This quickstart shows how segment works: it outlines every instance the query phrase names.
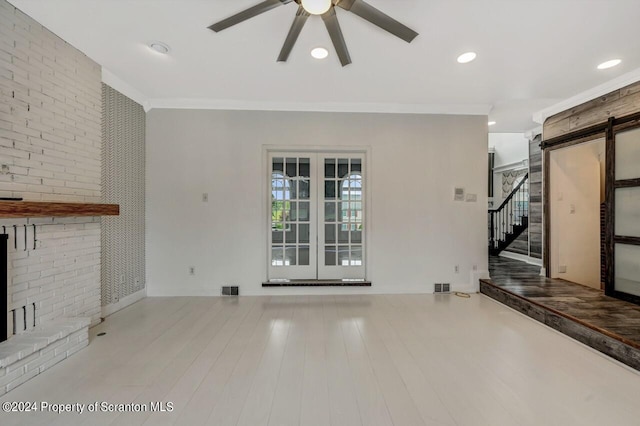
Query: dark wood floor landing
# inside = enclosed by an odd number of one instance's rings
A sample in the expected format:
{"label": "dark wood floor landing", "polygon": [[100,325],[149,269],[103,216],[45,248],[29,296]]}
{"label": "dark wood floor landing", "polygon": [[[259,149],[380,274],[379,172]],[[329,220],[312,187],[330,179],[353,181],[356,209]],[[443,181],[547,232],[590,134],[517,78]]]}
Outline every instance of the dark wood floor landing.
{"label": "dark wood floor landing", "polygon": [[490,260],[490,280],[480,280],[480,292],[597,350],[635,369],[640,370],[640,306],[606,296],[601,291],[562,280],[539,277],[539,267],[513,260],[493,256]]}

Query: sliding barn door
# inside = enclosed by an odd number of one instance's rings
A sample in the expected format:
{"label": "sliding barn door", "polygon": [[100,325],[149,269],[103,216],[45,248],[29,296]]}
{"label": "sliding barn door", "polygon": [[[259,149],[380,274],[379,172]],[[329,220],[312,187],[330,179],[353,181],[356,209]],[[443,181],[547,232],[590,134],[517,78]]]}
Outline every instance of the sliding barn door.
{"label": "sliding barn door", "polygon": [[608,154],[612,156],[613,161],[609,161],[609,169],[608,178],[613,177],[613,183],[610,187],[613,200],[609,212],[613,220],[609,222],[613,229],[609,237],[608,246],[611,253],[610,269],[607,282],[607,293],[614,296],[636,302],[640,302],[640,128],[635,128],[614,132],[614,138],[610,138]]}

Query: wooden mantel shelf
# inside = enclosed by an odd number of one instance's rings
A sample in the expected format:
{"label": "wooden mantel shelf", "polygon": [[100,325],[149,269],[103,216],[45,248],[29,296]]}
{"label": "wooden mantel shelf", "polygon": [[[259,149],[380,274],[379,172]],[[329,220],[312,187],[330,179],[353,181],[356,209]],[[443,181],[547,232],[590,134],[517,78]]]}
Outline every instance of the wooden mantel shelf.
{"label": "wooden mantel shelf", "polygon": [[119,204],[76,203],[56,202],[9,201],[0,201],[0,218],[18,218],[41,217],[65,217],[88,216],[104,216],[119,215]]}

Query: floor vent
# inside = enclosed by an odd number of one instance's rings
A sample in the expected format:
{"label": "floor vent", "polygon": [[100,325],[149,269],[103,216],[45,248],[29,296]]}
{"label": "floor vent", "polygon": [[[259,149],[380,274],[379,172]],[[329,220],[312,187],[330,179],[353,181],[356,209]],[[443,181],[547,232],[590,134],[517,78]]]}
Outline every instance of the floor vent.
{"label": "floor vent", "polygon": [[225,296],[238,296],[239,294],[239,287],[237,286],[223,286],[222,289],[222,295]]}
{"label": "floor vent", "polygon": [[437,293],[450,293],[450,283],[435,283],[434,288],[434,292]]}

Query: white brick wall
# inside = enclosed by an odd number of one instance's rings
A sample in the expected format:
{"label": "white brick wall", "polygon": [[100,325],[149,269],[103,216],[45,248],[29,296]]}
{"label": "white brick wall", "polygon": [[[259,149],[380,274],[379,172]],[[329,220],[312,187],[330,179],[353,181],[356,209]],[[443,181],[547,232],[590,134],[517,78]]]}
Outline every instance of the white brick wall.
{"label": "white brick wall", "polygon": [[[0,165],[8,165],[8,173],[0,174],[0,196],[22,196],[25,200],[101,202],[101,122],[102,116],[101,93],[101,67],[89,58],[4,0],[0,0]],[[36,324],[44,324],[58,317],[89,317],[94,325],[100,320],[100,280],[101,234],[99,218],[46,218],[35,220],[1,220],[0,226],[6,226],[9,233],[9,310],[36,303]],[[23,223],[37,224],[38,247],[33,250],[32,226],[28,227],[28,248],[24,250]],[[14,249],[13,224],[18,224],[18,250]]]}
{"label": "white brick wall", "polygon": [[0,175],[0,196],[21,196],[29,200],[100,202],[101,194],[101,69],[99,65],[5,1],[0,1],[0,163],[9,165],[9,174]]}
{"label": "white brick wall", "polygon": [[0,343],[0,396],[8,392],[88,345],[88,328],[89,322],[87,318],[56,321],[49,326],[40,326],[30,332],[12,339],[6,342]]}
{"label": "white brick wall", "polygon": [[[10,331],[13,327],[13,309],[21,314],[23,305],[28,307],[28,325],[32,324],[30,308],[35,304],[36,314],[36,325],[44,324],[61,317],[90,317],[92,326],[99,323],[101,310],[100,297],[101,267],[101,229],[99,218],[49,218],[11,221],[7,220],[0,221],[0,226],[5,226],[9,235],[8,251],[9,299],[9,314]],[[26,331],[21,317],[16,324],[17,334]],[[33,224],[36,225],[37,246],[33,249]],[[27,245],[25,250],[23,223],[27,223]],[[14,245],[15,241],[13,224],[20,224],[17,228],[17,250]]]}

